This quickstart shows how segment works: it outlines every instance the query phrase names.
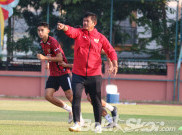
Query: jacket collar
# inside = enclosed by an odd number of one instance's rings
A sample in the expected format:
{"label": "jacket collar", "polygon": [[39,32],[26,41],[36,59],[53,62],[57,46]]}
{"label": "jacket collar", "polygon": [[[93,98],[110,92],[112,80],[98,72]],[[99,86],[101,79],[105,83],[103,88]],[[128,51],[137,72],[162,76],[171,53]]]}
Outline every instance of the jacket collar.
{"label": "jacket collar", "polygon": [[84,29],[82,29],[83,32],[88,35],[92,35],[91,36],[96,34],[98,32],[96,28],[95,27],[92,31],[88,31]]}

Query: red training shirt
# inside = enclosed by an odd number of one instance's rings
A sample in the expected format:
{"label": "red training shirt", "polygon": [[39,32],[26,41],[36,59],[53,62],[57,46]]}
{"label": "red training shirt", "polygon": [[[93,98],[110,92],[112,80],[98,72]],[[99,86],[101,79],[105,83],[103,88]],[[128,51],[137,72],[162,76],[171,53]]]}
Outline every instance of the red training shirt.
{"label": "red training shirt", "polygon": [[[63,58],[63,60],[65,63],[69,63],[68,62],[62,49],[60,45],[56,39],[50,36],[49,35],[47,42],[45,43],[41,40],[40,44],[46,56],[56,57],[57,54],[61,53]],[[70,69],[69,68],[65,68],[58,64],[58,62],[55,62],[49,61],[50,76],[60,76],[65,74],[70,73]]]}

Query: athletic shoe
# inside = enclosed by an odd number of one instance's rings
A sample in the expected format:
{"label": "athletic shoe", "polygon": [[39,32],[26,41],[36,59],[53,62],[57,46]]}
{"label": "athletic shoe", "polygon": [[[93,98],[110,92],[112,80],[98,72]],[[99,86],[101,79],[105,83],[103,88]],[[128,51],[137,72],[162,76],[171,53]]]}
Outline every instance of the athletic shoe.
{"label": "athletic shoe", "polygon": [[81,126],[76,122],[73,126],[69,128],[69,131],[74,132],[80,132],[81,130]]}
{"label": "athletic shoe", "polygon": [[103,128],[115,128],[116,126],[116,124],[114,123],[109,123],[108,125]]}
{"label": "athletic shoe", "polygon": [[112,106],[114,107],[113,111],[111,111],[112,116],[113,118],[113,122],[116,123],[117,111],[117,107],[116,106]]}
{"label": "athletic shoe", "polygon": [[73,116],[72,112],[69,112],[69,117],[68,122],[70,125],[73,120]]}
{"label": "athletic shoe", "polygon": [[97,125],[95,128],[95,133],[102,133],[102,129],[101,125]]}

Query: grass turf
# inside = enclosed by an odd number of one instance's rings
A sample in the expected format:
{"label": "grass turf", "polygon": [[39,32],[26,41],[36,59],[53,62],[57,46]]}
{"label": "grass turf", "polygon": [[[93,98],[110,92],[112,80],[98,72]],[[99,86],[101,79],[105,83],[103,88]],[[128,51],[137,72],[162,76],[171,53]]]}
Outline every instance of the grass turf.
{"label": "grass turf", "polygon": [[[73,133],[68,131],[68,129],[71,125],[67,123],[68,116],[67,112],[53,105],[46,101],[32,100],[6,100],[2,99],[4,100],[0,100],[0,135],[56,135],[63,134],[70,135],[78,133]],[[119,135],[123,134],[130,135],[147,135],[151,134],[156,135],[172,135],[170,134],[178,135],[182,134],[182,130],[178,130],[182,125],[181,120],[182,122],[182,110],[181,106],[169,105],[128,105],[116,104],[118,109],[119,119],[119,127],[111,131],[103,131],[103,135],[112,135],[110,134]],[[92,107],[88,102],[82,102],[82,108],[83,118],[92,120],[94,123],[94,119]],[[78,134],[96,134],[90,130],[88,131],[83,131]],[[151,132],[142,131],[147,128],[148,129],[156,128],[156,131],[152,130]],[[163,123],[163,125],[160,124]]]}

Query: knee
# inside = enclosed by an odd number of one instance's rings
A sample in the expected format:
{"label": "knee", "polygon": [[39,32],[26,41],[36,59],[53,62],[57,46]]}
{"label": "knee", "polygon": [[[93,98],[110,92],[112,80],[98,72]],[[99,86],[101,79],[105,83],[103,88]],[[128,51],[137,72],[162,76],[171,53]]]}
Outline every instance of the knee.
{"label": "knee", "polygon": [[73,95],[66,95],[66,98],[70,101],[72,101],[73,97]]}
{"label": "knee", "polygon": [[103,117],[107,115],[107,111],[103,108],[102,109],[102,115]]}
{"label": "knee", "polygon": [[68,99],[72,99],[73,97],[73,92],[72,94],[71,90],[67,92],[65,92],[66,99],[67,98]]}
{"label": "knee", "polygon": [[45,99],[49,101],[52,99],[52,96],[48,94],[45,94]]}
{"label": "knee", "polygon": [[72,95],[66,94],[66,98],[68,99],[72,98]]}

